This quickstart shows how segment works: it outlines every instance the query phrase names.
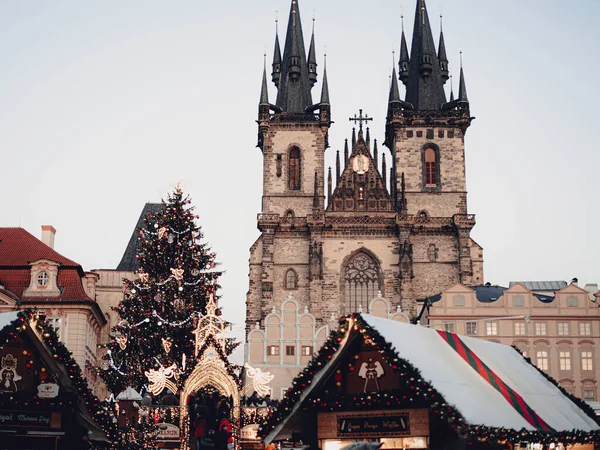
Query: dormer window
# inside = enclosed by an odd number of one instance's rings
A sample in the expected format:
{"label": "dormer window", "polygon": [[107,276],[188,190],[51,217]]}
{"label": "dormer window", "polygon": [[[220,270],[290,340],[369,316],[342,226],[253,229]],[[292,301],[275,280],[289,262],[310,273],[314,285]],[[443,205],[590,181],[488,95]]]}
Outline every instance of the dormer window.
{"label": "dormer window", "polygon": [[50,279],[50,277],[48,273],[44,271],[43,271],[38,274],[37,278],[37,282],[38,286],[42,287],[46,287],[49,283]]}

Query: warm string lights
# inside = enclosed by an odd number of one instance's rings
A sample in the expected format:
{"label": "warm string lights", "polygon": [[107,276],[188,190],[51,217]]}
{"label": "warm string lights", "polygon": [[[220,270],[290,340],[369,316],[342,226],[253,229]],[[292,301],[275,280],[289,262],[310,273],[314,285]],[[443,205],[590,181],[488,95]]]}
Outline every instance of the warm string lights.
{"label": "warm string lights", "polygon": [[[306,388],[312,383],[315,376],[335,355],[347,333],[360,333],[363,342],[375,348],[398,377],[403,386],[399,389],[390,392],[366,393],[355,395],[342,395],[340,391],[329,390],[312,394],[306,401],[319,410],[331,411],[340,410],[357,410],[387,408],[430,408],[434,419],[449,424],[457,435],[464,436],[470,441],[505,442],[513,444],[523,442],[534,442],[546,445],[562,443],[564,445],[595,443],[600,442],[600,431],[587,432],[575,430],[552,433],[540,431],[518,430],[467,424],[462,415],[454,406],[447,403],[442,395],[431,385],[421,377],[420,371],[407,361],[400,358],[391,344],[386,341],[375,329],[369,326],[358,313],[341,319],[338,329],[333,331],[319,352],[295,379],[278,407],[259,428],[259,434],[264,437],[278,424],[288,416]],[[600,424],[599,419],[586,408],[591,417]],[[351,373],[355,364],[350,363],[347,367]]]}

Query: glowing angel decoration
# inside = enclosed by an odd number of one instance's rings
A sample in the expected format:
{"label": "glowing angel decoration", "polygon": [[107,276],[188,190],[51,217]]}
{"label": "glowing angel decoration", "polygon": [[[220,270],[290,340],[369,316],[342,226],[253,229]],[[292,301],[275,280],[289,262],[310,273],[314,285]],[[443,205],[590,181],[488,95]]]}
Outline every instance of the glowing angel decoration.
{"label": "glowing angel decoration", "polygon": [[179,268],[175,269],[176,268],[171,268],[170,270],[175,279],[179,281],[183,279],[184,269]]}
{"label": "glowing angel decoration", "polygon": [[361,366],[358,374],[361,378],[365,379],[364,392],[376,392],[380,390],[378,379],[384,375],[384,369],[379,361],[374,362],[370,358],[367,362],[363,362]]}
{"label": "glowing angel decoration", "polygon": [[259,368],[254,368],[247,363],[243,366],[247,369],[246,373],[247,377],[252,382],[244,387],[244,395],[248,395],[253,389],[259,396],[265,396],[271,393],[268,384],[274,379],[274,375],[269,372],[264,372]]}
{"label": "glowing angel decoration", "polygon": [[128,338],[127,334],[123,336],[117,336],[115,339],[121,349],[121,350],[125,350],[127,344]]}
{"label": "glowing angel decoration", "polygon": [[171,392],[176,393],[177,391],[177,386],[169,378],[176,378],[176,373],[177,367],[174,362],[172,365],[166,368],[162,366],[157,370],[144,371],[150,383],[148,390],[155,396],[161,393],[167,387]]}

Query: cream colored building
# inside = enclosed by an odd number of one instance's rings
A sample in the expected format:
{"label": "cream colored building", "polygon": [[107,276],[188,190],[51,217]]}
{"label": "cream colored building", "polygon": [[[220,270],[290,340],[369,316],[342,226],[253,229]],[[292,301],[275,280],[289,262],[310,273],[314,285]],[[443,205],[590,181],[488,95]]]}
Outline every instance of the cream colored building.
{"label": "cream colored building", "polygon": [[600,345],[600,310],[598,306],[599,295],[590,297],[590,293],[575,283],[568,284],[551,295],[534,292],[519,282],[508,288],[487,285],[470,287],[461,284],[457,284],[428,300],[421,318],[421,324],[455,333],[515,346],[539,368],[556,380],[568,392],[587,401],[596,401],[598,397],[597,371],[600,366],[600,357],[597,350]]}
{"label": "cream colored building", "polygon": [[[291,385],[294,378],[309,363],[313,356],[325,343],[331,331],[337,329],[339,317],[332,314],[324,324],[319,325],[315,316],[305,307],[300,307],[299,302],[291,295],[284,300],[279,308],[273,307],[270,313],[266,316],[264,328],[257,322],[254,328],[249,332],[246,347],[247,363],[254,368],[260,368],[262,372],[268,372],[275,377],[269,384],[272,398],[281,399],[284,393]],[[369,313],[378,316],[408,323],[410,317],[398,308],[392,311],[390,302],[379,295],[369,303]]]}
{"label": "cream colored building", "polygon": [[36,309],[45,314],[49,323],[53,325],[60,339],[72,353],[94,393],[98,395],[102,392],[103,384],[97,376],[97,347],[103,328],[107,323],[104,314],[95,299],[98,276],[92,273],[85,272],[79,264],[63,256],[53,249],[56,230],[52,226],[43,225],[41,241],[22,228],[0,228],[0,312],[24,309]]}

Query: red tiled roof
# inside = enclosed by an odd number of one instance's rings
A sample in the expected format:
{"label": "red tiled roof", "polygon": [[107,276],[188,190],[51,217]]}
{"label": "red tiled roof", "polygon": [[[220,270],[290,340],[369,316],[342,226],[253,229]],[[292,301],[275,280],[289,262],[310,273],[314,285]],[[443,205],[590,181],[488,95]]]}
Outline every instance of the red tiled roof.
{"label": "red tiled roof", "polygon": [[[22,228],[0,228],[0,284],[20,298],[25,303],[48,302],[95,302],[86,294],[81,278],[84,274],[82,267],[75,262],[61,255]],[[24,292],[30,284],[31,275],[29,263],[43,259],[49,260],[60,263],[58,274],[57,284],[62,294],[56,297],[23,297]]]}
{"label": "red tiled roof", "polygon": [[81,267],[77,263],[61,255],[38,239],[22,228],[0,228],[0,266],[8,267],[13,266],[28,266],[30,262],[42,259],[46,259],[57,262],[64,266],[70,266]]}

